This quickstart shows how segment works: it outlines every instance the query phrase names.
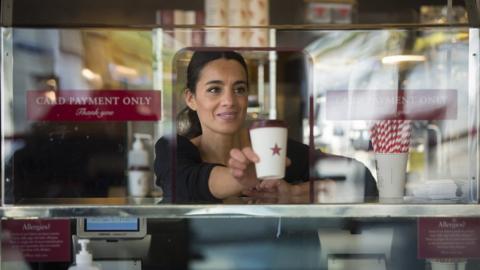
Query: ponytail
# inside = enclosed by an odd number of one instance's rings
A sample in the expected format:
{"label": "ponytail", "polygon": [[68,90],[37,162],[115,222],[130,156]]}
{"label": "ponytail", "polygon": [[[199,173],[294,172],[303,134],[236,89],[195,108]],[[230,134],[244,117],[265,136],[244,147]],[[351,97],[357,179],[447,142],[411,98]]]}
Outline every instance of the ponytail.
{"label": "ponytail", "polygon": [[196,111],[195,111],[191,109],[187,106],[187,107],[180,111],[177,117],[177,133],[190,139],[194,138],[202,134],[202,131],[199,119]]}

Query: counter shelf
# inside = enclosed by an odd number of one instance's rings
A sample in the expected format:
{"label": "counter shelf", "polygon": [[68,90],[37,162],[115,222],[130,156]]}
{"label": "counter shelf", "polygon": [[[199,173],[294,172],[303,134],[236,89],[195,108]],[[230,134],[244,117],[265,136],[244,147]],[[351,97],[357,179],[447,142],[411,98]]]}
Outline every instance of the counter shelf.
{"label": "counter shelf", "polygon": [[480,209],[479,205],[451,204],[376,204],[372,203],[362,204],[309,204],[287,205],[227,205],[223,204],[207,205],[195,204],[183,205],[161,204],[148,204],[134,205],[80,204],[57,204],[10,206],[4,206],[0,208],[0,215],[4,218],[66,218],[104,216],[116,216],[125,217],[129,216],[155,218],[175,219],[182,218],[188,219],[193,218],[204,218],[208,217],[217,218],[241,218],[256,217],[263,218],[267,217],[310,218],[403,218],[430,217],[480,217]]}

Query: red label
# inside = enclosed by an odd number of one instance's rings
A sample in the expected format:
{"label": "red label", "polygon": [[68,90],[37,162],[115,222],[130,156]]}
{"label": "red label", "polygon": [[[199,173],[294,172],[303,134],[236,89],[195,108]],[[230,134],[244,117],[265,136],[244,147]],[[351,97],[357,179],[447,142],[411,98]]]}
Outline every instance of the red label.
{"label": "red label", "polygon": [[31,262],[65,262],[71,260],[71,245],[70,220],[4,220],[1,222],[2,228],[2,245],[1,250],[2,260],[11,261],[25,260]]}
{"label": "red label", "polygon": [[350,91],[343,90],[339,91],[327,91],[326,98],[326,116],[327,120],[392,120],[396,119],[421,120],[452,120],[457,118],[457,90],[451,90],[352,90]]}
{"label": "red label", "polygon": [[161,92],[153,90],[137,90],[133,91],[121,90],[61,90],[57,91],[27,91],[27,114],[28,120],[41,121],[157,121],[161,119]]}
{"label": "red label", "polygon": [[420,218],[418,221],[418,258],[480,258],[480,219],[476,218]]}

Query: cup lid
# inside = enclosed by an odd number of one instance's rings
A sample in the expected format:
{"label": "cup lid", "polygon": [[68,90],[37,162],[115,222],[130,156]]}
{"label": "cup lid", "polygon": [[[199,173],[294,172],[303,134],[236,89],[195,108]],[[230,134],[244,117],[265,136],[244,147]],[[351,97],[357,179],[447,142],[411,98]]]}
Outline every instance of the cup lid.
{"label": "cup lid", "polygon": [[282,127],[286,128],[287,127],[286,122],[282,120],[272,119],[263,119],[261,120],[257,120],[253,122],[249,129],[251,130],[252,129],[268,127]]}

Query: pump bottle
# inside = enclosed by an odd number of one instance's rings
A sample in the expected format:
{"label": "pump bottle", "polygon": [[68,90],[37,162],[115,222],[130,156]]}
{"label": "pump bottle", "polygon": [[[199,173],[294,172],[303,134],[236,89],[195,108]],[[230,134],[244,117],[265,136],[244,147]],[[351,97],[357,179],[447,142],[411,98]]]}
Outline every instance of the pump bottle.
{"label": "pump bottle", "polygon": [[149,154],[145,148],[144,144],[142,140],[147,140],[148,143],[151,143],[151,136],[147,134],[135,133],[132,148],[129,152],[128,157],[128,191],[130,196],[137,197],[146,197],[151,191],[152,183],[151,178],[151,174],[149,162]]}
{"label": "pump bottle", "polygon": [[92,257],[92,256],[88,251],[86,247],[90,240],[86,239],[79,239],[78,241],[81,246],[81,247],[80,251],[76,254],[76,264],[72,266],[69,267],[68,270],[102,270],[97,265],[93,264]]}

